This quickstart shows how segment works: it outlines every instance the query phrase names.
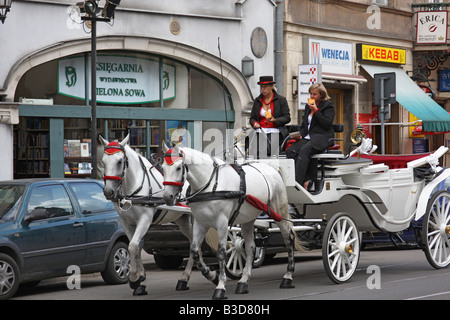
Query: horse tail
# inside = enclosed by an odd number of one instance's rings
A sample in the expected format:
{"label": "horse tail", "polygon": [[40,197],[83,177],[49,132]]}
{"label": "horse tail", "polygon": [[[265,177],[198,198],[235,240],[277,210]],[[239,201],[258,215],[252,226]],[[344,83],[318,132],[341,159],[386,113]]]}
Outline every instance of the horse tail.
{"label": "horse tail", "polygon": [[289,232],[289,237],[296,250],[302,252],[309,252],[312,250],[308,248],[308,242],[304,241],[300,239],[296,231],[295,231],[293,223],[289,220],[287,219],[283,219],[280,223],[284,225]]}
{"label": "horse tail", "polygon": [[300,239],[297,233],[294,228],[289,211],[289,202],[287,192],[285,188],[287,179],[283,171],[280,166],[276,167],[272,165],[279,173],[282,180],[283,186],[283,192],[279,192],[278,194],[281,198],[277,199],[281,205],[280,212],[283,219],[281,222],[286,228],[289,232],[289,237],[293,243],[294,247],[297,251],[303,252],[307,252],[312,251],[307,247],[308,243]]}

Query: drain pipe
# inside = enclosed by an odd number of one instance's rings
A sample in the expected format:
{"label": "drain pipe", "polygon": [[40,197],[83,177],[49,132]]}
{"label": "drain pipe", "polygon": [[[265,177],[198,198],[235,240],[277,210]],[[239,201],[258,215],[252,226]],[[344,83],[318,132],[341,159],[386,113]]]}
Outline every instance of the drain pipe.
{"label": "drain pipe", "polygon": [[284,95],[283,77],[284,63],[284,0],[276,0],[275,27],[275,73],[274,77],[277,84],[276,86],[279,94]]}

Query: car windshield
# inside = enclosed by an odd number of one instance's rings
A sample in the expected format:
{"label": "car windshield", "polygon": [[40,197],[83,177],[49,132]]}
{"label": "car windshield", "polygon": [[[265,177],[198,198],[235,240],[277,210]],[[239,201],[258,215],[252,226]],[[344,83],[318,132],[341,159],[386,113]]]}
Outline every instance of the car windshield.
{"label": "car windshield", "polygon": [[14,217],[25,189],[25,186],[21,185],[0,185],[0,223],[12,220]]}

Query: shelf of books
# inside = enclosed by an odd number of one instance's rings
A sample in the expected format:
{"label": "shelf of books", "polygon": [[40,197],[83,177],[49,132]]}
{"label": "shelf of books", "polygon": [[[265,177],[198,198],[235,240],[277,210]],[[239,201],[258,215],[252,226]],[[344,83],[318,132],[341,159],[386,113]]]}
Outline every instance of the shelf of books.
{"label": "shelf of books", "polygon": [[65,177],[90,177],[92,169],[91,147],[92,141],[90,137],[89,119],[80,119],[72,118],[64,120],[64,171]]}
{"label": "shelf of books", "polygon": [[[147,157],[151,155],[147,155],[147,129],[146,120],[131,120],[128,124],[127,130],[130,135],[129,145],[137,152]],[[159,121],[150,121],[149,127],[150,131],[150,139],[149,144],[151,153],[157,153],[160,143],[160,128]]]}
{"label": "shelf of books", "polygon": [[49,177],[49,120],[45,118],[29,117],[21,117],[19,122],[14,131],[14,166],[15,164],[14,175],[15,179],[35,177]]}

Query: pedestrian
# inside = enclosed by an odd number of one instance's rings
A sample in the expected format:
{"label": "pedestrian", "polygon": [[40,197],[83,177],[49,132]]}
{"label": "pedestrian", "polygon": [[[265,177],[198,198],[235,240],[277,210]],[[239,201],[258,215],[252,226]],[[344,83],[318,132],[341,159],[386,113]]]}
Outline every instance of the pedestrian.
{"label": "pedestrian", "polygon": [[305,108],[305,114],[302,122],[300,126],[300,135],[296,137],[297,141],[288,148],[286,152],[286,156],[295,160],[296,181],[306,189],[309,190],[313,183],[317,186],[317,161],[311,161],[311,157],[315,154],[320,153],[324,151],[333,144],[334,133],[333,124],[335,116],[335,108],[333,103],[330,98],[326,89],[321,83],[315,83],[309,89],[310,97]]}
{"label": "pedestrian", "polygon": [[261,93],[254,101],[249,122],[256,132],[256,143],[254,143],[255,137],[253,137],[252,148],[254,149],[252,153],[258,157],[264,158],[279,154],[279,148],[281,143],[288,134],[286,126],[291,120],[290,115],[290,110],[286,98],[278,94],[275,88],[276,83],[272,76],[261,76],[259,82]]}

